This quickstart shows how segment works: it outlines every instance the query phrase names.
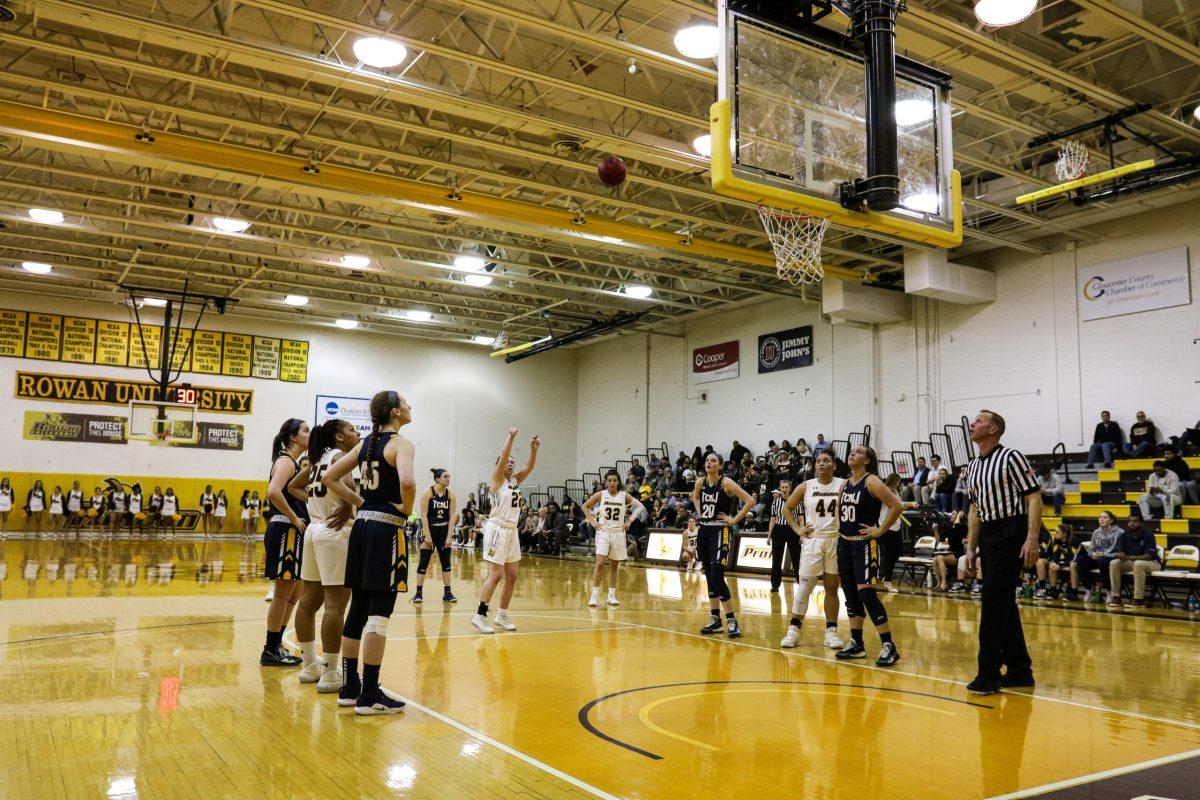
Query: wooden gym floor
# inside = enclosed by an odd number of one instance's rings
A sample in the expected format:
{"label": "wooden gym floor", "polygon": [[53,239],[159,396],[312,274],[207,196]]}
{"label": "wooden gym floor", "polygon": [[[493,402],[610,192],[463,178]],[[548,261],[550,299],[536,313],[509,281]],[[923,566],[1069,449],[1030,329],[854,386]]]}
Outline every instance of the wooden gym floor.
{"label": "wooden gym floor", "polygon": [[820,623],[811,624],[796,652],[779,652],[791,587],[772,597],[762,579],[734,579],[746,635],[738,641],[696,635],[706,618],[702,577],[664,569],[623,568],[620,609],[587,609],[590,568],[582,562],[527,558],[512,614],[521,630],[483,638],[469,629],[479,565],[474,556],[455,552],[454,586],[461,603],[446,608],[437,599],[418,609],[402,597],[392,621],[383,684],[411,702],[398,717],[359,718],[296,680],[296,671],[258,668],[265,609],[260,544],[9,541],[0,545],[0,796],[9,800],[64,798],[585,798],[749,798],[783,790],[800,798],[1072,798],[1193,797],[1200,766],[1200,728],[1194,708],[1200,689],[1197,625],[1182,615],[1138,616],[1034,607],[1023,611],[1039,681],[1037,691],[972,699],[962,685],[973,676],[977,604],[967,600],[896,594],[887,598],[903,661],[889,672],[867,663],[839,664],[819,645]]}

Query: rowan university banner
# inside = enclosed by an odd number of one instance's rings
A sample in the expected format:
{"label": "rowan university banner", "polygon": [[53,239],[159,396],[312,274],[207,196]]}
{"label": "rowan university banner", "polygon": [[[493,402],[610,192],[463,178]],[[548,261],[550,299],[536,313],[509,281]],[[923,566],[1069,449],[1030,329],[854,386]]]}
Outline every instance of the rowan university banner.
{"label": "rowan university banner", "polygon": [[813,366],[813,329],[811,325],[758,336],[758,372],[762,374],[802,367]]}
{"label": "rowan university banner", "polygon": [[1191,298],[1188,248],[1184,247],[1088,267],[1077,266],[1079,316],[1082,321],[1087,321],[1190,304]]}
{"label": "rowan university banner", "polygon": [[[175,402],[175,387],[169,387],[166,398],[158,398],[159,386],[147,381],[132,381],[99,377],[62,375],[17,371],[15,396],[20,399],[127,406],[131,400]],[[203,412],[237,414],[250,414],[253,409],[253,390],[224,389],[215,387],[195,386],[197,394],[197,410]]]}

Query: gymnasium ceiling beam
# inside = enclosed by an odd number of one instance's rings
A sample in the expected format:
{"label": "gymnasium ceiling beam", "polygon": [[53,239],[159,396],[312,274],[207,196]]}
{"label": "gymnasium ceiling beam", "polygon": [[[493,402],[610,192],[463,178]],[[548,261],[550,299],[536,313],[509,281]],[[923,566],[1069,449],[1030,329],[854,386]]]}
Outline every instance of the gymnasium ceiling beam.
{"label": "gymnasium ceiling beam", "polygon": [[1094,12],[1102,14],[1116,21],[1138,37],[1174,53],[1186,59],[1200,68],[1200,47],[1164,29],[1108,0],[1071,0],[1077,5]]}

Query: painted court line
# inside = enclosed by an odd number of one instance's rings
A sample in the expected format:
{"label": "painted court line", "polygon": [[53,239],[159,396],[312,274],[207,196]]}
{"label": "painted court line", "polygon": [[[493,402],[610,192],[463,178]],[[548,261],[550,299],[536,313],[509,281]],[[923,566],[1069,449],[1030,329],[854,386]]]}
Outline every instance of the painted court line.
{"label": "painted court line", "polygon": [[604,628],[590,627],[528,631],[504,632],[493,635],[489,634],[483,634],[477,631],[473,633],[469,632],[438,635],[408,636],[388,636],[388,641],[407,641],[461,638],[475,638],[483,640],[500,640],[520,636],[591,632],[614,630],[625,630],[629,628],[613,626]]}
{"label": "painted court line", "polygon": [[1064,780],[989,798],[985,800],[1018,800],[1058,790],[1119,776],[1146,769],[1178,762],[1194,757],[1200,756],[1200,748],[1175,755],[1163,757]]}
{"label": "painted court line", "polygon": [[551,766],[489,736],[478,730],[405,697],[404,699],[408,706],[428,715],[454,728],[480,742],[495,748],[596,797],[606,800],[619,800],[619,798]]}

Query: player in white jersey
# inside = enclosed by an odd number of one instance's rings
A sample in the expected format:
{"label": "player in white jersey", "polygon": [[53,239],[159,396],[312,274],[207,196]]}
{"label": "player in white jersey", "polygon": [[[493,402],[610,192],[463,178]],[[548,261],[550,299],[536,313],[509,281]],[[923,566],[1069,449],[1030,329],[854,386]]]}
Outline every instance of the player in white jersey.
{"label": "player in white jersey", "polygon": [[525,468],[517,472],[511,452],[518,431],[515,427],[509,429],[505,444],[495,466],[489,485],[491,497],[491,513],[483,527],[483,557],[488,565],[488,573],[481,588],[479,606],[470,623],[482,633],[495,633],[494,629],[488,622],[488,605],[498,584],[504,582],[496,624],[507,631],[517,630],[506,612],[515,588],[521,554],[517,527],[519,519],[521,497],[519,487],[535,467],[540,440],[536,435],[531,439],[529,457]]}
{"label": "player in white jersey", "polygon": [[[611,606],[619,605],[616,593],[620,563],[627,559],[626,536],[634,517],[630,512],[633,506],[641,507],[641,503],[630,494],[621,490],[621,475],[614,469],[610,469],[605,476],[606,488],[592,495],[582,506],[586,520],[595,530],[595,565],[592,582],[592,590],[588,606],[598,607],[603,572],[606,564],[610,566],[610,574],[607,604]],[[599,513],[593,514],[593,507]]]}
{"label": "player in white jersey", "polygon": [[[793,490],[783,507],[783,516],[802,539],[800,566],[792,607],[792,616],[788,631],[781,643],[782,648],[795,647],[799,641],[802,621],[807,609],[809,598],[816,585],[818,578],[822,578],[825,592],[824,605],[826,620],[825,646],[839,650],[844,646],[837,633],[839,577],[837,559],[837,545],[839,534],[838,503],[845,480],[834,476],[835,460],[831,453],[824,451],[815,460],[816,477],[802,483]],[[796,521],[795,511],[803,502],[805,523]]]}
{"label": "player in white jersey", "polygon": [[[335,461],[358,446],[360,437],[354,426],[344,419],[331,419],[311,429],[309,440],[308,469],[300,470],[289,483],[287,492],[294,495],[300,493],[307,495],[306,505],[310,519],[303,538],[300,576],[303,583],[302,595],[295,613],[295,632],[301,651],[303,665],[298,677],[301,683],[316,683],[318,693],[339,692],[344,681],[341,669],[342,629],[351,592],[345,585],[347,554],[354,511],[321,481]],[[321,639],[323,659],[318,659],[316,652],[316,612],[323,604]],[[352,476],[348,473],[342,481],[353,491]]]}

